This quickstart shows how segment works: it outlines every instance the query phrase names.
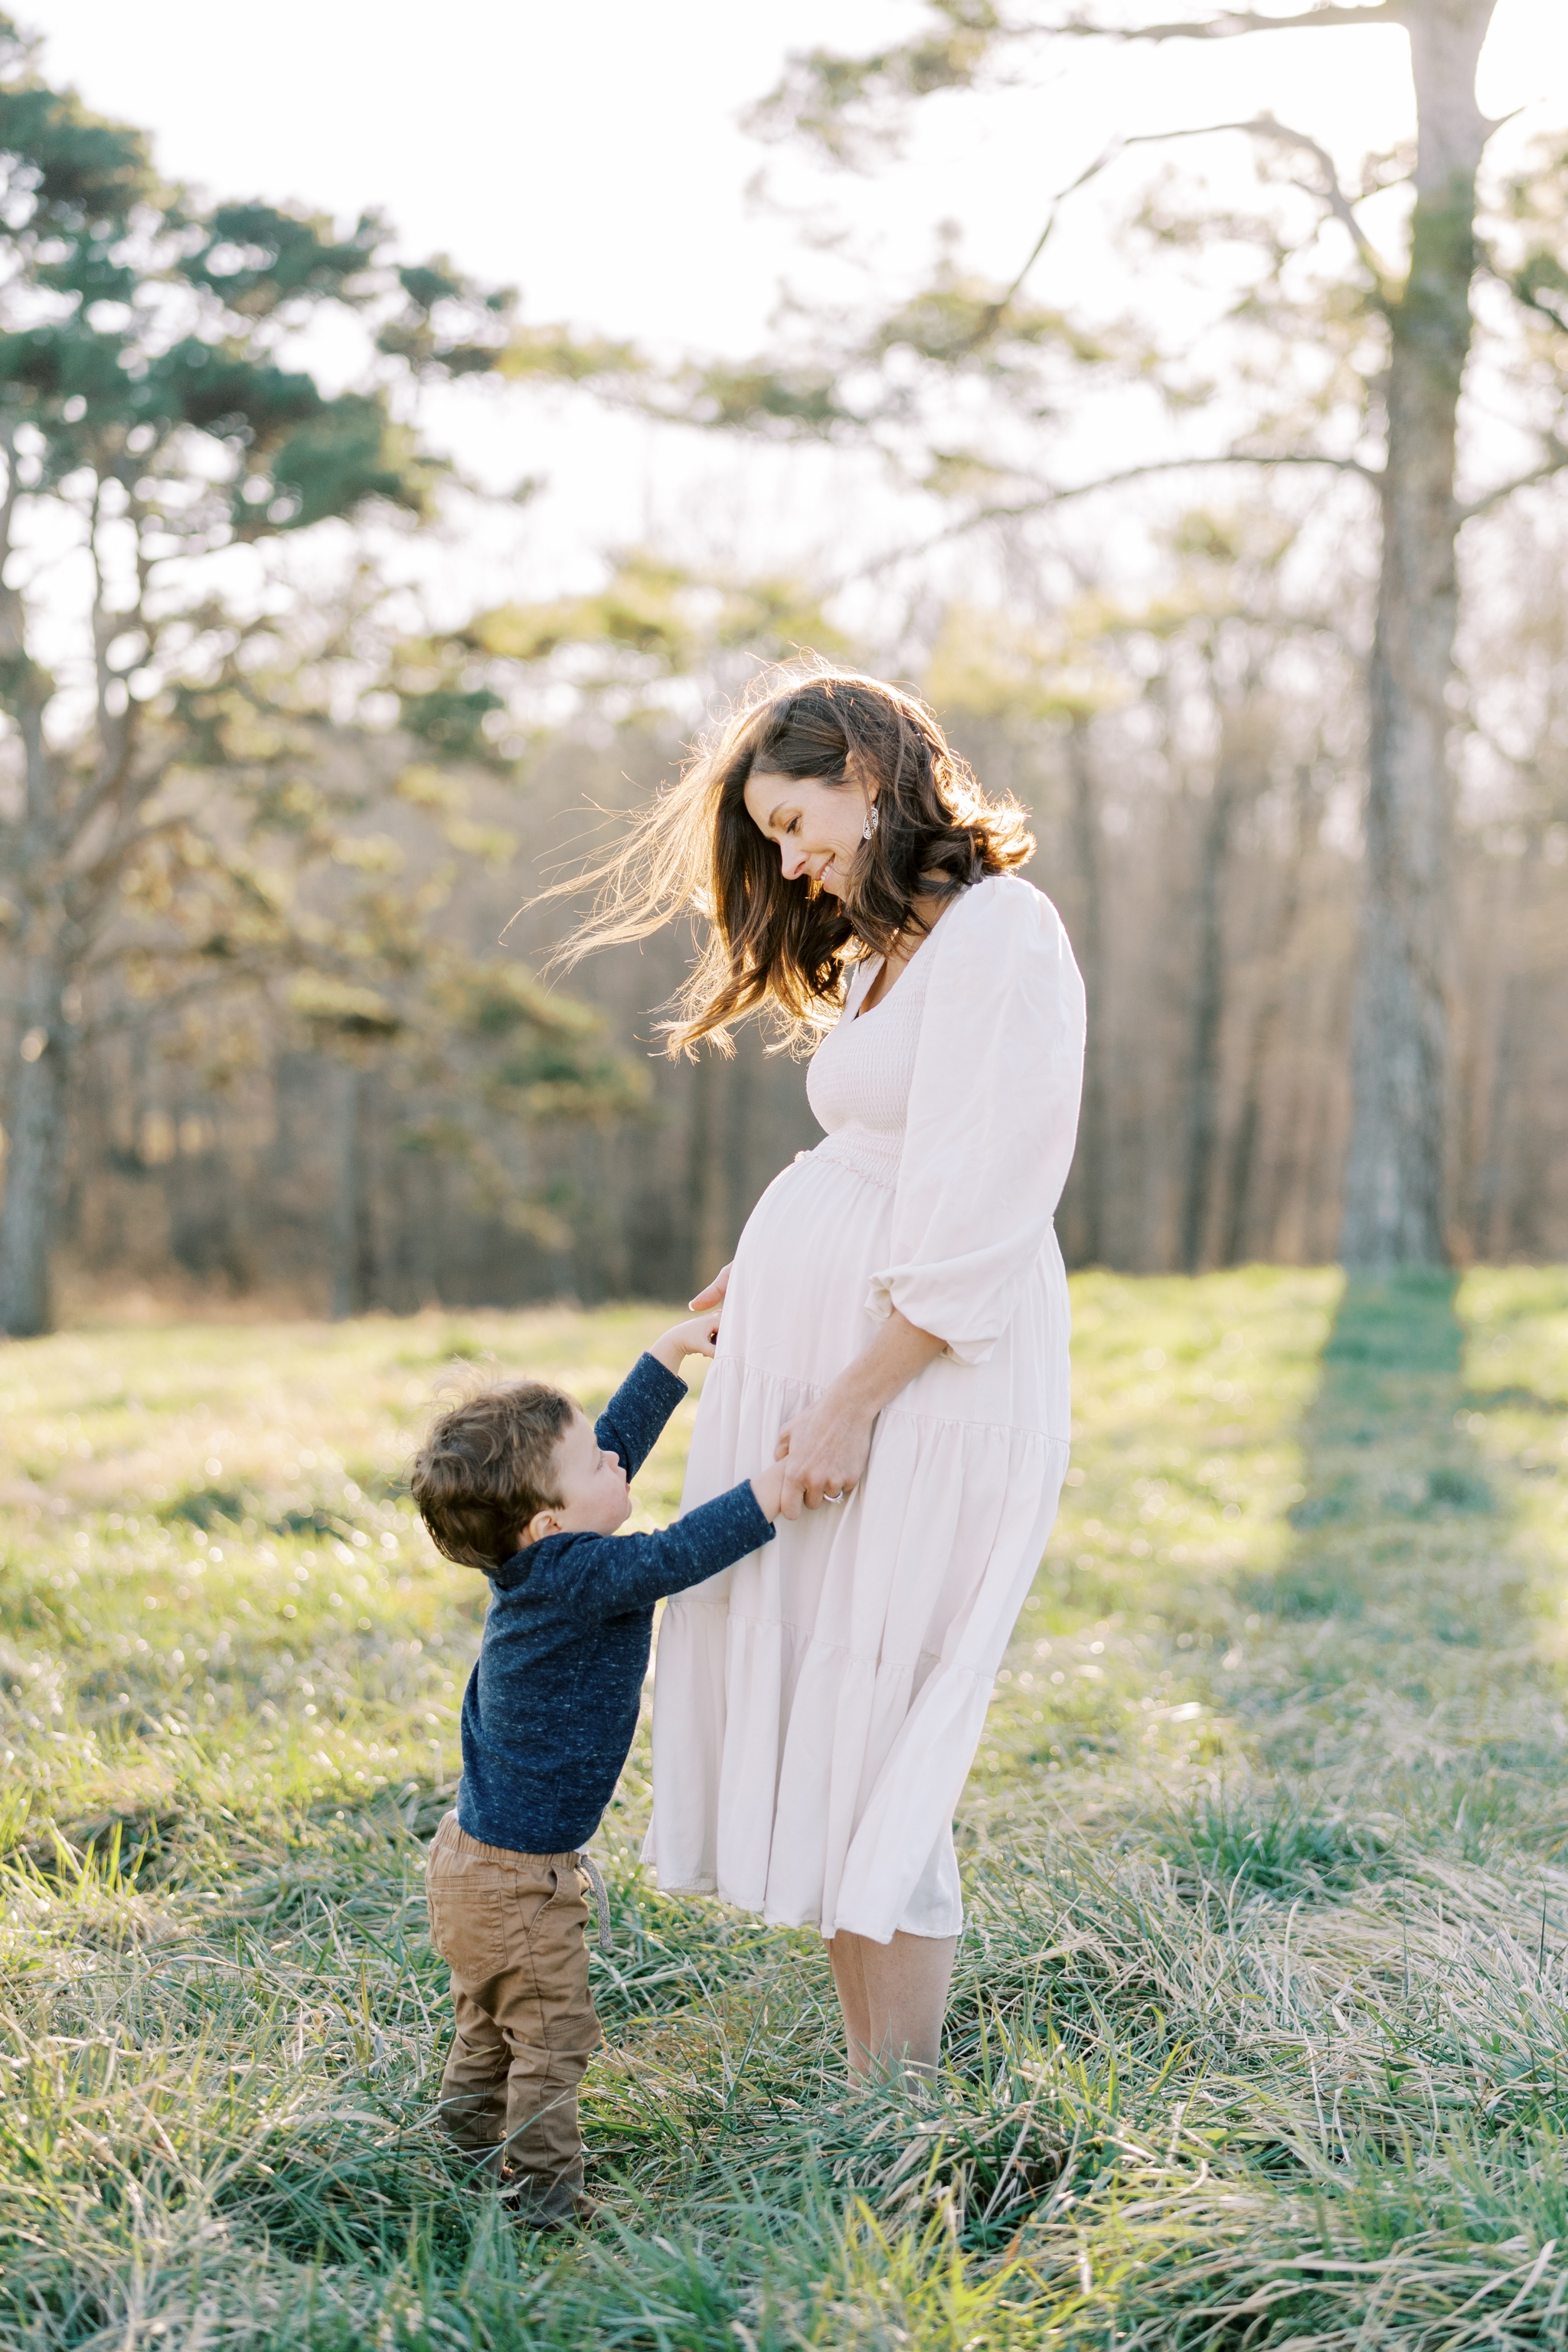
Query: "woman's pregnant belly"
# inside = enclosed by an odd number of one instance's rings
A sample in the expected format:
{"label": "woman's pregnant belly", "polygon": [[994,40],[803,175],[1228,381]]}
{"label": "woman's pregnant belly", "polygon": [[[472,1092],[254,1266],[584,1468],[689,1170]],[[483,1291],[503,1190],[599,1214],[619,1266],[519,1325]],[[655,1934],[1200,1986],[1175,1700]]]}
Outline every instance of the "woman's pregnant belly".
{"label": "woman's pregnant belly", "polygon": [[750,1370],[824,1387],[867,1345],[874,1328],[865,1310],[871,1274],[888,1259],[894,1193],[839,1161],[812,1153],[784,1170],[757,1202],[738,1244],[721,1327],[717,1358],[737,1360]]}
{"label": "woman's pregnant belly", "polygon": [[[738,1244],[716,1351],[719,1364],[815,1389],[826,1388],[869,1343],[879,1327],[866,1309],[872,1275],[890,1264],[894,1192],[834,1154],[838,1138],[783,1171],[757,1203]],[[988,1361],[969,1367],[941,1357],[917,1376],[888,1410],[945,1421],[984,1423],[1069,1437],[1068,1357],[1069,1315],[1065,1272],[1053,1234],[1041,1256],[1023,1276],[1008,1325]]]}

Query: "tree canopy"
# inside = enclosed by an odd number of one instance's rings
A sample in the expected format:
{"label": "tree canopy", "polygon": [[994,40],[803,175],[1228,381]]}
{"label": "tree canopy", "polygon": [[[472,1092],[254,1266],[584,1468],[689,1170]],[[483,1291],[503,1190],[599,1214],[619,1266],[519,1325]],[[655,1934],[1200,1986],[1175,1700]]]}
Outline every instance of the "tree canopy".
{"label": "tree canopy", "polygon": [[[307,971],[298,1017],[340,1040],[417,1032],[407,981],[442,894],[395,884],[353,823],[364,793],[347,741],[380,696],[428,762],[487,757],[491,693],[445,677],[399,699],[384,677],[399,633],[372,620],[373,597],[307,646],[259,553],[333,524],[417,529],[434,515],[447,463],[416,429],[412,392],[425,381],[586,377],[631,363],[626,352],[519,322],[514,290],[472,281],[446,258],[401,259],[389,224],[369,208],[350,224],[257,199],[210,203],[161,177],[143,132],[98,115],[43,76],[35,44],[0,15],[0,205],[8,236],[0,268],[0,695],[15,757],[0,785],[0,945],[15,975],[21,1053],[9,1089],[7,1178],[0,1223],[0,1327],[18,1334],[47,1324],[49,1245],[73,1052],[99,1024],[154,1016],[195,997]],[[509,1018],[539,1040],[540,1071],[516,1080],[515,1100],[594,1107],[637,1090],[589,1040],[595,1024],[523,989]],[[350,320],[362,346],[353,381],[336,388],[324,377],[313,329],[329,317]],[[421,969],[458,1003],[458,1031],[476,980],[432,948]],[[458,856],[488,855],[486,839],[451,805],[440,821]],[[308,884],[322,863],[361,874],[357,897]]]}

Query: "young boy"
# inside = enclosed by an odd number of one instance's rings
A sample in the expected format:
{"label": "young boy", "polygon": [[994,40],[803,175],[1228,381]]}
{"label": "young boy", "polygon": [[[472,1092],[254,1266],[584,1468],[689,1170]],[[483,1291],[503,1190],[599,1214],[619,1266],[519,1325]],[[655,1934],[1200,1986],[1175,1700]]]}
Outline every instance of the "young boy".
{"label": "young boy", "polygon": [[655,1535],[616,1535],[631,1510],[628,1485],[687,1390],[677,1368],[688,1354],[712,1354],[717,1320],[711,1314],[673,1326],[640,1359],[595,1425],[563,1391],[531,1381],[489,1388],[437,1421],[412,1469],[412,1493],[436,1544],[449,1559],[484,1570],[493,1592],[461,1712],[462,1771],[456,1809],[440,1824],[427,1860],[431,1939],[451,1969],[457,2034],[441,2084],[441,2123],[453,2140],[506,2179],[509,2200],[535,2224],[551,2225],[586,2213],[576,2087],[601,2032],[589,1991],[582,1853],[615,1788],[635,1734],[657,1600],[706,1580],[773,1538],[784,1467],[778,1463]]}

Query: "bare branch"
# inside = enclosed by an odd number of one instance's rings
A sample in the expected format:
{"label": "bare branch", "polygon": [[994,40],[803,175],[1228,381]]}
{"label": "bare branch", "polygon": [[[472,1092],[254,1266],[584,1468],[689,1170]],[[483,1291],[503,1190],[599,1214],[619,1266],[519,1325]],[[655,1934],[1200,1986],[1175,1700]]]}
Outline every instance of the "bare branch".
{"label": "bare branch", "polygon": [[1331,153],[1309,134],[1282,124],[1268,110],[1255,118],[1132,135],[1114,141],[1051,200],[1045,225],[1013,281],[986,310],[972,341],[977,343],[1004,320],[1051,236],[1063,205],[1128,150],[1138,145],[1236,131],[1300,149],[1310,154],[1321,168],[1324,184],[1321,188],[1307,188],[1304,192],[1323,197],[1332,214],[1347,230],[1357,251],[1373,278],[1379,299],[1392,300],[1395,287],[1384,263],[1356,217],[1352,202],[1340,183]]}
{"label": "bare branch", "polygon": [[[116,879],[122,867],[143,845],[174,833],[194,831],[192,814],[186,810],[154,822],[141,822],[133,809],[86,864],[65,863],[61,877],[71,890],[90,899]],[[138,803],[144,803],[151,793],[138,794]],[[79,834],[73,848],[81,846]]]}
{"label": "bare branch", "polygon": [[[115,1008],[80,1024],[80,1042],[93,1043],[106,1036],[150,1026],[184,1006],[265,982],[276,968],[274,959],[258,957],[247,962],[240,959],[160,995],[118,1003]],[[89,960],[81,966],[84,978],[93,979],[128,961],[136,950],[130,947],[108,956]]]}
{"label": "bare branch", "polygon": [[1356,27],[1371,24],[1403,24],[1406,21],[1405,0],[1375,0],[1375,5],[1362,7],[1334,4],[1315,5],[1298,16],[1272,16],[1252,10],[1226,11],[1207,20],[1170,22],[1141,27],[1110,27],[1077,19],[1037,28],[1045,31],[1122,41],[1185,39],[1214,40],[1232,38],[1254,33],[1305,29]]}
{"label": "bare branch", "polygon": [[1292,452],[1267,455],[1236,451],[1215,455],[1152,461],[1016,503],[984,507],[921,541],[894,550],[841,576],[826,593],[893,568],[992,522],[1025,519],[1060,505],[1142,479],[1192,470],[1207,470],[1240,466],[1321,467],[1357,475],[1375,487],[1381,480],[1379,471],[1354,458]]}
{"label": "bare branch", "polygon": [[1487,512],[1521,490],[1537,485],[1554,477],[1568,467],[1568,443],[1554,441],[1550,444],[1551,453],[1541,465],[1528,472],[1499,485],[1479,498],[1461,507],[1458,511],[1460,526]]}
{"label": "bare branch", "polygon": [[1321,166],[1325,185],[1305,192],[1323,196],[1334,216],[1345,226],[1357,250],[1373,278],[1380,298],[1391,299],[1394,289],[1384,265],[1355,215],[1353,205],[1339,181],[1331,154],[1309,134],[1281,123],[1267,110],[1256,118],[1130,136],[1123,143],[1124,147],[1234,131],[1298,148],[1309,152]]}
{"label": "bare branch", "polygon": [[1052,198],[1045,225],[1024,263],[1006,289],[990,308],[989,317],[992,324],[998,322],[1006,313],[1042,252],[1054,228],[1062,205],[1067,200],[1109,166],[1126,142],[1118,141],[1113,142],[1067,186]]}
{"label": "bare branch", "polygon": [[1379,471],[1354,458],[1307,452],[1269,453],[1234,451],[1201,457],[1185,457],[1148,462],[1080,484],[1052,490],[1039,499],[1026,502],[1013,509],[997,509],[998,514],[1013,511],[1026,513],[1147,477],[1191,469],[1207,469],[1235,466],[1322,467],[1352,473],[1375,484],[1380,478]]}

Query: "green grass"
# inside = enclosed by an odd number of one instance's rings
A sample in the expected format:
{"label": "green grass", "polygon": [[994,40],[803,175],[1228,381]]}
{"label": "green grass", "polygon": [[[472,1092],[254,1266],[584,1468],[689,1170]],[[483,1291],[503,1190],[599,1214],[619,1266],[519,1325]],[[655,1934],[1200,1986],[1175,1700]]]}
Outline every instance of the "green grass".
{"label": "green grass", "polygon": [[[1075,1284],[1078,1439],[1063,1513],[1005,1666],[959,1829],[968,1895],[942,2099],[927,2109],[847,2086],[821,1943],[649,1889],[632,1858],[648,1801],[643,1747],[596,1843],[612,1883],[615,1952],[592,1963],[609,2045],[589,2072],[584,2111],[605,2221],[566,2242],[521,2236],[458,2182],[426,2122],[444,2048],[444,1982],[424,1930],[421,1850],[451,1794],[458,1699],[478,1635],[483,1584],[433,1555],[398,1484],[436,1383],[454,1359],[548,1370],[596,1402],[661,1319],[654,1310],[77,1332],[0,1350],[0,2345],[18,2347],[632,2347],[635,2352],[1025,2347],[1438,2347],[1568,2345],[1568,1277],[1522,1269],[1352,1289],[1329,1274],[1257,1269],[1190,1282],[1090,1276]],[[689,1406],[638,1484],[651,1519],[674,1507]]]}

